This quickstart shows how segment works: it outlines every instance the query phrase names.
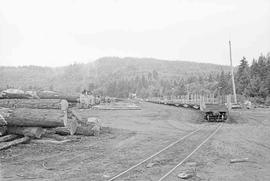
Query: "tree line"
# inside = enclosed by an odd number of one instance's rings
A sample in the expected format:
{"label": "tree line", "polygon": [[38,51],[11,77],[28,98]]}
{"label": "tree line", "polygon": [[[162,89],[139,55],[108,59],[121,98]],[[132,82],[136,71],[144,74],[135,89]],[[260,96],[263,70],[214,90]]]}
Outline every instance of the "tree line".
{"label": "tree line", "polygon": [[[48,90],[59,91],[67,93],[79,93],[85,89],[92,91],[95,95],[105,95],[113,97],[127,98],[131,94],[135,94],[139,97],[143,98],[154,97],[165,97],[186,95],[187,93],[200,94],[214,93],[217,97],[218,94],[223,95],[232,94],[232,84],[230,70],[228,66],[222,66],[211,64],[204,64],[176,61],[146,60],[126,58],[122,59],[116,57],[112,57],[95,61],[94,64],[74,64],[64,67],[55,68],[31,66],[17,67],[0,67],[0,89],[13,88],[17,88],[27,90]],[[265,103],[270,102],[270,54],[265,55],[261,55],[249,65],[245,57],[240,60],[240,64],[234,69],[237,97],[251,100],[260,103]]]}
{"label": "tree line", "polygon": [[236,92],[239,94],[249,98],[259,103],[270,103],[270,53],[266,54],[268,56],[260,55],[258,59],[253,59],[251,66],[248,62],[244,56],[241,60],[239,67],[237,71],[236,78]]}
{"label": "tree line", "polygon": [[[102,94],[115,97],[128,97],[130,93],[136,93],[137,96],[143,98],[151,97],[178,96],[185,95],[188,93],[204,94],[213,93],[217,96],[218,94],[222,95],[233,94],[232,87],[231,72],[222,70],[220,72],[216,72],[205,74],[191,75],[185,78],[176,76],[168,78],[165,77],[155,70],[141,75],[137,75],[133,77],[116,77],[112,76],[102,83],[97,82],[95,86],[91,84],[91,89],[97,94]],[[234,72],[235,76],[236,92],[238,95],[239,99],[249,99],[258,103],[270,103],[270,54],[265,55],[260,55],[258,59],[253,59],[251,66],[244,56],[240,61],[240,65],[236,67]]]}

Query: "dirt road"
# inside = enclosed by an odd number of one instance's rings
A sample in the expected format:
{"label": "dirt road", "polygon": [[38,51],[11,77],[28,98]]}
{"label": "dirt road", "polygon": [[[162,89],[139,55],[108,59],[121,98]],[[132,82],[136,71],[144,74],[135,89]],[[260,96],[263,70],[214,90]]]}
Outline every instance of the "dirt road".
{"label": "dirt road", "polygon": [[[104,126],[111,127],[98,137],[81,137],[80,141],[60,145],[48,144],[47,145],[34,143],[20,145],[0,152],[0,159],[1,165],[0,176],[0,180],[95,180],[107,180],[118,173],[126,169],[166,146],[177,139],[198,128],[205,126],[207,128],[204,132],[213,128],[217,124],[202,122],[201,116],[197,111],[163,105],[159,105],[148,103],[141,103],[142,110],[124,111],[118,110],[110,111],[86,110],[78,111],[83,118],[92,117],[97,117],[101,119]],[[188,180],[270,180],[270,110],[253,110],[251,111],[236,111],[232,113],[232,121],[223,125],[222,129],[218,131],[215,137],[211,139],[196,152],[181,166],[175,170],[167,180],[182,180],[176,175],[186,170],[192,170],[195,174]],[[161,175],[174,166],[170,165],[179,161],[180,156],[188,155],[191,150],[203,140],[204,134],[189,138],[180,146],[168,155],[164,155],[159,158],[151,161],[155,163],[150,167],[144,166],[137,168],[133,172],[123,176],[118,180],[157,180],[159,176],[156,171]],[[248,158],[248,162],[234,163],[230,163],[230,160],[235,158]]]}

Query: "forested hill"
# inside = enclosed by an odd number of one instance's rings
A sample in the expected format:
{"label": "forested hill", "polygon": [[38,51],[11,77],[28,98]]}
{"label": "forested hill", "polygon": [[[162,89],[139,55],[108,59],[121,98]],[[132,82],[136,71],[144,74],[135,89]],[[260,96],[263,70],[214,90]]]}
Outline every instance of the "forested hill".
{"label": "forested hill", "polygon": [[136,58],[128,57],[124,58],[112,57],[106,57],[96,60],[94,64],[101,74],[115,73],[120,72],[126,75],[137,74],[147,74],[154,70],[161,74],[164,77],[178,77],[180,76],[184,78],[191,75],[207,74],[211,73],[215,73],[219,72],[223,70],[225,71],[229,71],[229,66],[225,66],[221,65],[206,63],[200,63],[185,61],[169,61],[150,58]]}
{"label": "forested hill", "polygon": [[[55,68],[47,67],[31,66],[9,67],[0,67],[0,88],[3,89],[9,88],[32,89],[40,89],[53,90],[67,92],[79,92],[84,88],[94,90],[102,94],[109,94],[112,96],[118,96],[123,97],[127,96],[129,92],[135,92],[140,93],[141,90],[148,93],[142,93],[150,96],[152,89],[162,89],[162,91],[166,91],[166,89],[171,89],[170,85],[174,83],[175,86],[186,81],[189,83],[196,80],[203,79],[208,79],[210,74],[215,79],[214,77],[223,70],[227,73],[230,67],[226,66],[204,63],[199,63],[183,61],[168,61],[149,58],[131,58],[105,57],[90,63],[84,64],[80,63],[76,63],[68,66]],[[114,87],[122,87],[121,89],[126,91],[121,93]]]}

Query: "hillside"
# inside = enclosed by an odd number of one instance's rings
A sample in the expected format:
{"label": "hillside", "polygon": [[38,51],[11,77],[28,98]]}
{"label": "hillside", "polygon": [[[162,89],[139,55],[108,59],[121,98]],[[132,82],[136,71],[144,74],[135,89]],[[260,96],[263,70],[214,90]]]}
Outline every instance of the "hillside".
{"label": "hillside", "polygon": [[[92,89],[96,89],[104,93],[112,91],[110,90],[105,90],[106,86],[114,82],[116,83],[122,80],[127,81],[131,84],[135,84],[130,91],[135,91],[138,89],[133,87],[138,85],[138,79],[147,79],[149,85],[152,84],[158,85],[156,83],[164,80],[169,81],[177,80],[175,81],[186,80],[191,77],[208,77],[210,74],[215,75],[223,70],[226,72],[229,70],[229,66],[224,66],[212,64],[181,61],[168,61],[149,58],[133,58],[129,57],[125,58],[111,57],[103,57],[91,63],[83,64],[73,64],[68,66],[55,68],[34,66],[10,67],[0,67],[0,88],[3,89],[10,88],[33,89],[45,89],[69,92],[80,92],[83,88]],[[156,72],[158,76],[158,80],[150,81]]]}
{"label": "hillside", "polygon": [[105,57],[99,59],[94,62],[94,64],[97,68],[100,74],[117,73],[122,73],[128,76],[133,75],[142,74],[146,74],[155,70],[165,77],[184,77],[192,75],[204,74],[215,73],[219,72],[222,70],[229,71],[229,66],[225,66],[221,65],[205,63],[200,63],[184,61],[169,61],[150,58],[135,58],[129,57],[125,58],[109,57]]}

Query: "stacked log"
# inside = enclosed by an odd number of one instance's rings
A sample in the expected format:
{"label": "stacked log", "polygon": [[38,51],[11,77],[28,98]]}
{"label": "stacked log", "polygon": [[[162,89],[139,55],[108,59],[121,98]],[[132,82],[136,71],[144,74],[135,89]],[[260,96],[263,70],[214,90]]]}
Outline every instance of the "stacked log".
{"label": "stacked log", "polygon": [[55,110],[37,109],[23,108],[19,108],[17,109],[9,110],[7,114],[3,114],[3,116],[6,122],[9,127],[38,127],[47,128],[64,127],[66,126],[64,122],[65,119],[69,120],[73,120],[72,119],[77,121],[80,126],[91,128],[95,126],[87,123],[87,121],[83,121],[74,111],[68,110],[67,111],[67,117],[65,117],[65,113],[61,110]]}
{"label": "stacked log", "polygon": [[41,109],[60,109],[60,99],[0,99],[0,107],[13,108],[24,108]]}
{"label": "stacked log", "polygon": [[51,109],[53,110],[43,109],[37,109],[23,108],[19,108],[17,109],[13,109],[3,116],[9,126],[15,126],[36,127],[42,127],[46,128],[55,127],[59,127],[64,126],[63,121],[63,113],[61,110],[57,110]]}
{"label": "stacked log", "polygon": [[68,102],[75,103],[79,102],[79,95],[75,94],[69,95],[71,94],[64,94],[60,92],[50,91],[37,91],[39,92],[33,91],[25,91],[17,89],[8,89],[1,92],[0,93],[0,99],[64,99],[68,101]]}
{"label": "stacked log", "polygon": [[40,99],[64,99],[68,101],[68,102],[72,102],[76,103],[79,102],[79,95],[69,95],[57,92],[51,91],[39,91],[37,94]]}
{"label": "stacked log", "polygon": [[[60,104],[60,109],[43,109],[21,108],[11,109],[3,108],[5,109],[0,109],[0,136],[7,134],[6,137],[0,137],[0,150],[8,148],[14,145],[27,142],[30,139],[39,139],[43,137],[52,138],[60,138],[55,134],[64,135],[82,135],[89,136],[98,135],[100,130],[100,124],[95,124],[84,121],[73,111],[68,108],[68,101],[62,100]],[[36,107],[41,104],[37,103]],[[57,141],[61,141],[61,139],[57,139]],[[18,137],[20,139],[14,139]]]}
{"label": "stacked log", "polygon": [[34,99],[39,97],[37,96],[35,91],[25,91],[18,89],[9,89],[1,91],[0,95],[0,99]]}

